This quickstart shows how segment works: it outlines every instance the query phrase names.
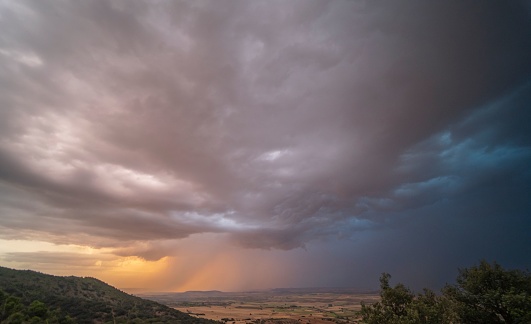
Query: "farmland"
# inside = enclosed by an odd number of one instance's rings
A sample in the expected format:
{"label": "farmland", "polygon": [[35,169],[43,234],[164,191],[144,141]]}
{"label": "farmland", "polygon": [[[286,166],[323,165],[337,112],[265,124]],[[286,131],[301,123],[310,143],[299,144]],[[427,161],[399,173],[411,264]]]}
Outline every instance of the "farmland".
{"label": "farmland", "polygon": [[315,289],[276,289],[264,291],[229,293],[216,291],[200,292],[141,294],[142,297],[154,300],[196,317],[220,320],[237,324],[254,322],[277,323],[281,322],[286,323],[293,322],[317,324],[322,323],[355,323],[357,318],[357,312],[361,309],[360,302],[372,303],[380,299],[376,292],[362,292],[346,289],[329,289],[317,288]]}

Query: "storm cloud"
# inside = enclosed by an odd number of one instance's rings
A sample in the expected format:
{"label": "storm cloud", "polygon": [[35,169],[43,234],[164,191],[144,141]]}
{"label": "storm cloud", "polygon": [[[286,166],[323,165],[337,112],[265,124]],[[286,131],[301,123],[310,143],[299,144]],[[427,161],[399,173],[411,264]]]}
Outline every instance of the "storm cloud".
{"label": "storm cloud", "polygon": [[[356,239],[359,233],[380,235],[387,228],[401,228],[412,237],[423,237],[422,231],[442,221],[491,226],[466,235],[480,242],[503,221],[515,240],[505,240],[502,249],[511,250],[529,241],[523,228],[530,229],[531,137],[531,13],[529,1],[393,1],[230,1],[31,1],[1,2],[0,20],[0,236],[5,239],[30,239],[114,249],[115,254],[155,260],[172,254],[179,240],[195,234],[212,233],[226,236],[238,247],[291,250],[316,242]],[[511,260],[515,265],[531,265],[516,254]],[[7,258],[31,258],[32,254],[9,254]]]}

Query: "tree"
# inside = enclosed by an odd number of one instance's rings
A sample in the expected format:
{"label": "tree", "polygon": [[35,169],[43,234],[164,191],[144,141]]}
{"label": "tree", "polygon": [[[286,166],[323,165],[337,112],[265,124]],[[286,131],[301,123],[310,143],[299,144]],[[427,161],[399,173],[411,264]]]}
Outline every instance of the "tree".
{"label": "tree", "polygon": [[408,310],[414,298],[414,294],[406,287],[400,283],[393,287],[390,286],[389,282],[391,275],[387,273],[382,273],[380,280],[380,293],[381,301],[371,305],[366,305],[362,302],[361,316],[364,322],[370,324],[393,323],[407,323],[406,320],[408,317]]}
{"label": "tree", "polygon": [[467,323],[531,323],[531,275],[528,271],[514,270],[506,270],[496,263],[490,264],[483,260],[479,265],[466,269],[460,269],[456,285],[444,287],[444,294],[455,302],[455,308],[461,319]]}
{"label": "tree", "polygon": [[37,317],[42,319],[46,319],[48,316],[49,311],[47,306],[42,302],[37,300],[35,300],[29,305],[28,310],[28,315],[31,317]]}
{"label": "tree", "polygon": [[390,274],[385,273],[380,277],[381,301],[371,305],[362,304],[361,315],[363,323],[372,324],[398,324],[463,323],[467,324],[482,323],[506,323],[510,324],[531,323],[531,275],[529,271],[513,270],[506,270],[496,263],[491,264],[482,260],[478,266],[460,270],[455,285],[448,285],[442,290],[442,295],[438,295],[427,289],[422,293],[415,296],[402,284],[397,284],[394,288],[389,285]]}
{"label": "tree", "polygon": [[389,281],[391,277],[388,273],[383,273],[380,278],[380,293],[381,301],[371,305],[362,304],[361,314],[363,323],[372,324],[420,324],[443,323],[454,323],[454,313],[450,310],[449,303],[444,296],[438,296],[432,291],[424,288],[424,292],[415,296],[411,290],[399,282],[394,288],[390,286]]}
{"label": "tree", "polygon": [[1,323],[12,324],[23,324],[25,321],[26,316],[21,312],[16,312],[12,314],[4,321]]}
{"label": "tree", "polygon": [[425,288],[422,294],[417,295],[408,311],[408,320],[412,323],[426,324],[435,323],[458,323],[457,319],[457,315],[454,310],[452,302],[444,296],[440,296],[430,290]]}
{"label": "tree", "polygon": [[12,315],[18,313],[23,309],[23,305],[21,303],[20,298],[19,298],[12,296],[7,296],[4,301],[2,308],[0,320],[7,319]]}

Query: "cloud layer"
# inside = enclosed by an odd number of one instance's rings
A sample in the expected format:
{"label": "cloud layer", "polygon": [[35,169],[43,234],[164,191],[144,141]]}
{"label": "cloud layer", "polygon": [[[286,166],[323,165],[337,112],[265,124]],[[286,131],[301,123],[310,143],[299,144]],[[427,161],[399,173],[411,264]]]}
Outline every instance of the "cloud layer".
{"label": "cloud layer", "polygon": [[171,254],[179,239],[202,233],[222,233],[237,245],[253,248],[291,250],[312,242],[355,238],[358,233],[402,226],[427,218],[444,204],[454,217],[500,219],[528,219],[531,208],[526,198],[530,192],[531,133],[527,128],[530,122],[531,26],[529,1],[462,2],[312,1],[192,1],[184,2],[104,1],[71,2],[53,1],[4,1],[0,11],[0,218],[0,237],[7,239],[32,239],[113,249],[117,255],[157,260]]}

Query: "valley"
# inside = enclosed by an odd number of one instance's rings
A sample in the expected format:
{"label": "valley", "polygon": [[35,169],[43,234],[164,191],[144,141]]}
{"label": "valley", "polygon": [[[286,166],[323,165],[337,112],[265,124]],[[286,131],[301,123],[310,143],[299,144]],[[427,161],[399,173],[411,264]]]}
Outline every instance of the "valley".
{"label": "valley", "polygon": [[378,301],[379,297],[377,292],[360,292],[353,289],[310,288],[308,289],[277,289],[261,291],[241,292],[221,292],[217,291],[173,293],[146,293],[138,294],[140,297],[153,300],[171,307],[195,317],[216,320],[238,324],[249,323],[309,323],[313,324],[326,323],[355,323],[358,317],[357,313],[361,307],[360,303],[363,301],[368,304]]}

